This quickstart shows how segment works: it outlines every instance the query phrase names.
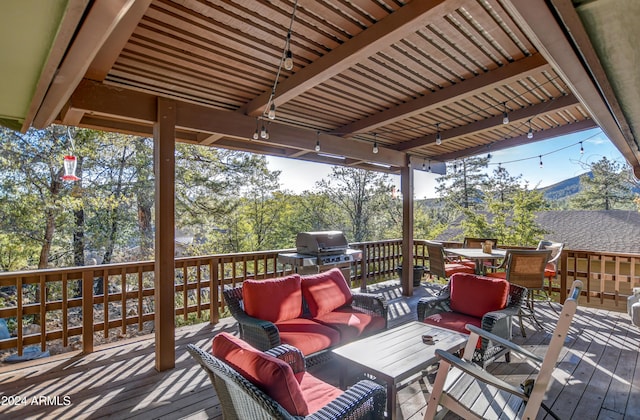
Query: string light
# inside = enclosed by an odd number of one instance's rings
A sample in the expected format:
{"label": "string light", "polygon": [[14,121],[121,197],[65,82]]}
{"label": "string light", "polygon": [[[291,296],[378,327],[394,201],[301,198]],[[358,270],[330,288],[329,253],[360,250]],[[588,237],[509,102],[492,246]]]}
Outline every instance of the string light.
{"label": "string light", "polygon": [[268,113],[268,117],[269,119],[274,120],[276,117],[276,107],[274,102],[272,102]]}
{"label": "string light", "polygon": [[580,154],[583,155],[584,153],[583,143],[581,140],[580,145]]}
{"label": "string light", "polygon": [[506,102],[503,102],[504,109],[503,114],[503,118],[502,122],[504,125],[509,124],[509,119],[507,111]]}
{"label": "string light", "polygon": [[269,134],[263,122],[261,129],[260,130],[260,138],[264,139],[268,139],[269,138]]}
{"label": "string light", "polygon": [[372,151],[375,155],[376,154],[380,151],[379,150],[377,142],[377,133],[374,133],[374,142]]}
{"label": "string light", "polygon": [[442,143],[442,137],[439,128],[439,123],[437,123],[436,126],[436,131],[437,129],[436,135],[436,139],[435,141],[436,145],[441,145]]}
{"label": "string light", "polygon": [[431,162],[429,159],[429,164],[427,170],[429,172],[431,172],[431,166],[430,162]]}
{"label": "string light", "polygon": [[253,140],[258,140],[260,136],[259,129],[259,120],[260,119],[256,118],[256,127],[255,131],[252,136]]}
{"label": "string light", "polygon": [[422,169],[423,171],[426,170],[426,160],[423,160]]}
{"label": "string light", "polygon": [[543,168],[542,155],[540,155],[539,158],[540,162],[539,160],[539,167],[542,168]]}
{"label": "string light", "polygon": [[291,71],[292,70],[294,65],[292,53],[290,49],[287,49],[285,56],[284,64],[284,68],[289,71]]}
{"label": "string light", "polygon": [[532,139],[534,136],[531,124],[531,119],[528,120],[529,129],[527,134],[527,138],[530,139]]}
{"label": "string light", "polygon": [[315,151],[318,152],[320,152],[321,149],[319,139],[320,132],[318,130],[317,132],[317,139],[315,147]]}

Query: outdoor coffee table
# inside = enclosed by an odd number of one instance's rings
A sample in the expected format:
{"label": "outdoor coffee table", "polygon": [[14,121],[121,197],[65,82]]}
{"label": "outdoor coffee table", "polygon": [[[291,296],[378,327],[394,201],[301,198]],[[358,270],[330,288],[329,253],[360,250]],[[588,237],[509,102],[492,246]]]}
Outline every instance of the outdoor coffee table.
{"label": "outdoor coffee table", "polygon": [[[332,351],[345,366],[341,371],[341,387],[344,387],[345,373],[348,368],[354,366],[371,375],[387,383],[387,414],[393,419],[397,418],[396,404],[398,385],[439,361],[434,354],[436,349],[454,352],[463,348],[468,339],[467,335],[415,321],[382,332],[337,348]],[[434,337],[434,344],[425,344],[422,340],[422,335],[430,335]]]}

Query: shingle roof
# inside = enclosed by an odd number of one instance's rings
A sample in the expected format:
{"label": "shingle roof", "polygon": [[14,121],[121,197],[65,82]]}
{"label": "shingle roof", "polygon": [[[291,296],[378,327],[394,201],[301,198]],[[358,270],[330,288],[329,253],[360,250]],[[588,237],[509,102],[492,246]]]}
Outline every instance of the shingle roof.
{"label": "shingle roof", "polygon": [[537,223],[549,233],[545,235],[545,239],[566,243],[567,248],[574,250],[583,250],[628,253],[640,253],[640,212],[623,210],[567,210],[563,211],[549,211],[537,213]]}

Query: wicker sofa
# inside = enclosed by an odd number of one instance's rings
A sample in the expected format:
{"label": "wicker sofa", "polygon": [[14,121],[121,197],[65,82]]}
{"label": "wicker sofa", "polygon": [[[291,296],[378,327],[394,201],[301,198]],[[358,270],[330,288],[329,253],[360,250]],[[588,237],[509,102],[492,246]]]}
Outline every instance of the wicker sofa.
{"label": "wicker sofa", "polygon": [[305,357],[318,355],[328,349],[387,328],[387,316],[388,308],[384,297],[365,293],[352,293],[342,273],[337,267],[322,273],[302,277],[296,274],[265,280],[247,280],[239,287],[223,290],[225,300],[233,317],[237,320],[240,337],[255,347],[264,351],[282,344],[288,344],[301,350]]}
{"label": "wicker sofa", "polygon": [[386,404],[386,392],[383,386],[368,380],[361,380],[345,391],[339,389],[306,372],[304,358],[298,349],[284,344],[263,353],[238,338],[226,333],[220,333],[214,338],[212,355],[191,344],[187,345],[188,350],[208,374],[220,401],[224,419],[231,419],[375,419],[382,418]]}
{"label": "wicker sofa", "polygon": [[[470,324],[503,338],[510,339],[512,335],[512,317],[517,316],[527,295],[527,289],[517,285],[508,283],[505,279],[495,279],[477,275],[464,273],[458,273],[451,276],[450,281],[438,296],[421,298],[417,305],[417,316],[418,320],[437,326],[469,334],[464,325]],[[473,358],[475,363],[485,366],[504,354],[507,362],[511,359],[506,348],[483,337],[478,343]]]}

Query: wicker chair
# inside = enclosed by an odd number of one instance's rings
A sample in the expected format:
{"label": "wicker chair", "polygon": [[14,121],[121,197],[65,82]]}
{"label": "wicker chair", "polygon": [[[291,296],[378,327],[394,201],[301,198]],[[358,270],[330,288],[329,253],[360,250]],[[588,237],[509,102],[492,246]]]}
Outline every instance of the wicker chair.
{"label": "wicker chair", "polygon": [[[341,395],[319,410],[305,417],[291,415],[280,404],[270,397],[227,364],[208,353],[189,343],[187,349],[207,373],[215,389],[221,404],[224,419],[359,419],[378,419],[383,418],[386,405],[386,392],[383,386],[368,380],[362,380],[351,387]],[[292,367],[294,374],[305,371],[305,361],[300,351],[291,346],[283,345],[265,352],[285,361]]]}
{"label": "wicker chair", "polygon": [[[512,335],[512,317],[518,315],[527,295],[527,289],[514,284],[510,284],[507,305],[504,309],[485,313],[481,321],[482,329],[492,333],[505,339],[511,339]],[[450,291],[450,283],[442,289],[438,296],[421,298],[418,302],[417,307],[417,317],[419,321],[423,321],[427,317],[444,312],[453,312],[450,305],[451,298]],[[505,347],[484,338],[482,338],[480,347],[475,349],[473,357],[473,361],[483,367],[494,361],[504,354],[506,362],[510,362],[510,355]],[[477,276],[480,285],[480,280],[483,276]]]}
{"label": "wicker chair", "polygon": [[[282,343],[279,330],[276,325],[272,322],[252,317],[244,311],[243,302],[243,288],[241,284],[240,286],[223,290],[224,299],[232,315],[236,320],[238,324],[239,334],[241,338],[253,346],[264,351],[285,343]],[[384,297],[378,295],[366,293],[352,293],[352,299],[351,308],[373,315],[377,315],[381,317],[385,320],[385,330],[387,326],[388,305]],[[305,355],[317,361],[322,360],[321,351],[316,354]]]}
{"label": "wicker chair", "polygon": [[453,262],[449,260],[445,254],[443,244],[438,242],[426,241],[426,245],[429,258],[429,274],[438,278],[443,278],[448,279],[453,274],[460,272],[472,274],[475,273],[475,269],[459,262]]}

